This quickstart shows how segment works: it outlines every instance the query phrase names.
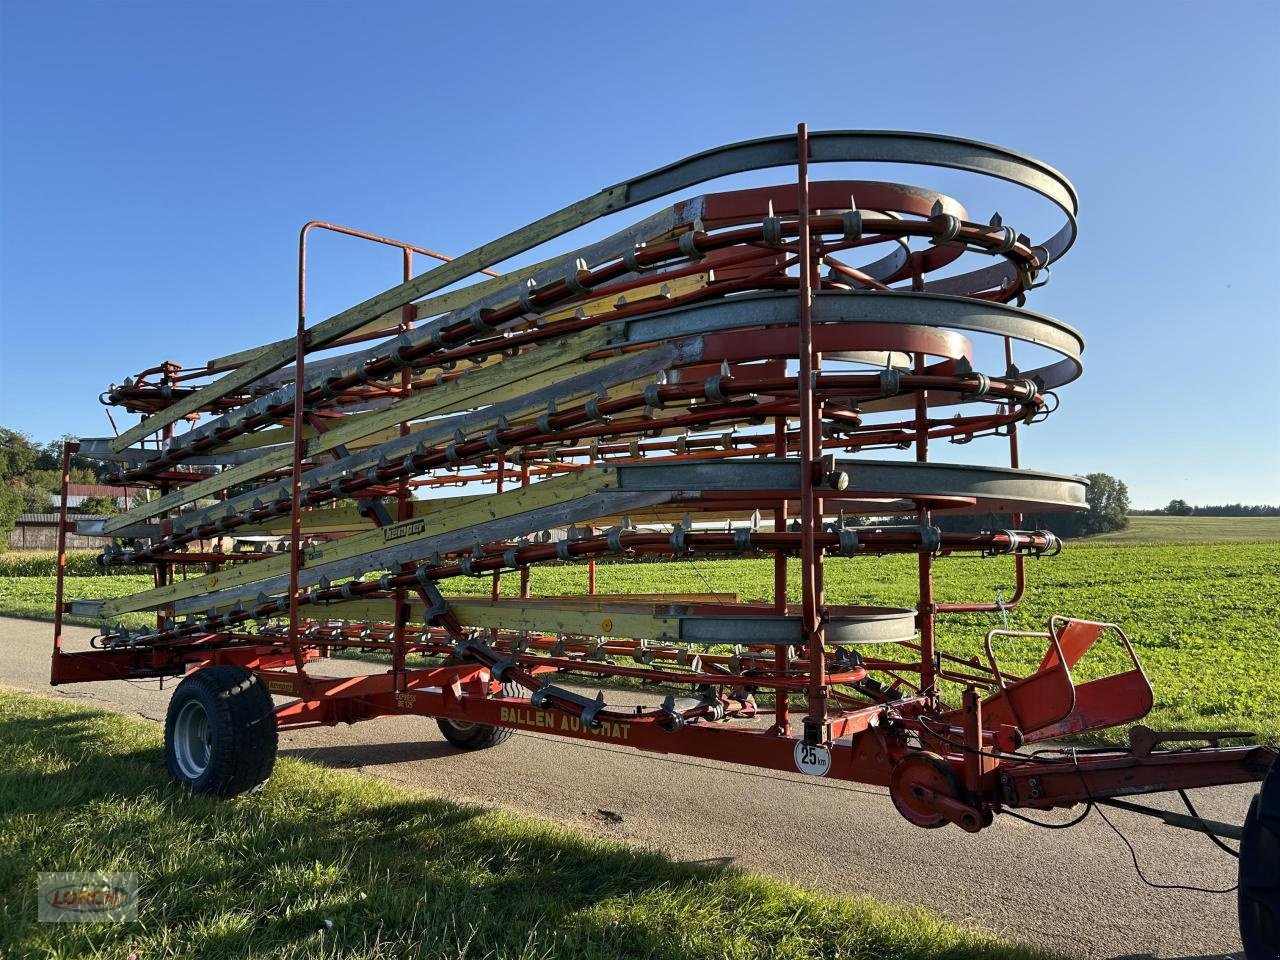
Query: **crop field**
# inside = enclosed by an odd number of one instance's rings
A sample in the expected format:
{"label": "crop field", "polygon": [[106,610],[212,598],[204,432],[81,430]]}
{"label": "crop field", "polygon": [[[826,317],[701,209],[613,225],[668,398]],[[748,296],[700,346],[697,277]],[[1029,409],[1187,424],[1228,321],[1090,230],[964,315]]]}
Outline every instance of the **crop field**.
{"label": "crop field", "polygon": [[1074,543],[1078,547],[1098,547],[1118,545],[1203,544],[1220,543],[1241,543],[1265,541],[1280,541],[1280,517],[1214,517],[1142,516],[1130,518],[1129,526],[1122,530],[1096,536]]}
{"label": "crop field", "polygon": [[[55,583],[53,577],[13,576],[0,576],[0,615],[16,616],[37,619],[52,619],[55,600]],[[151,577],[133,576],[95,576],[68,578],[67,597],[78,599],[106,599],[125,595],[146,589],[152,584]],[[137,627],[154,622],[154,615],[130,614],[120,620],[126,626]],[[96,627],[97,621],[70,617],[67,622]]]}
{"label": "crop field", "polygon": [[[1144,722],[1157,727],[1254,730],[1270,741],[1280,741],[1280,622],[1280,521],[1203,518],[1135,518],[1133,528],[1118,536],[1073,543],[1058,557],[1028,562],[1029,593],[1021,607],[1007,613],[1009,628],[1042,629],[1051,613],[1119,623],[1131,638],[1156,689],[1156,708]],[[770,598],[773,567],[768,559],[600,564],[597,585],[601,593],[734,592],[744,601]],[[915,562],[913,557],[892,556],[877,559],[835,558],[827,561],[827,602],[911,605],[915,597]],[[991,600],[1013,594],[1013,568],[1011,560],[942,559],[936,564],[938,601]],[[54,585],[38,557],[0,556],[0,613],[48,618],[52,613]],[[962,656],[981,655],[984,632],[1005,622],[999,613],[940,617],[939,639],[942,649]],[[112,597],[147,588],[146,576],[79,576],[70,581],[68,595],[80,598]],[[554,565],[534,570],[533,592],[544,595],[586,592],[586,568]],[[1104,637],[1076,671],[1083,679],[1124,668],[1128,660],[1118,645]],[[1002,665],[1015,672],[1033,667],[1044,651],[1027,641],[1006,641],[996,648]],[[491,589],[488,578],[451,581],[445,593],[482,594]],[[790,598],[799,599],[799,570],[791,565]],[[517,580],[510,575],[502,581],[503,594],[513,594]],[[1214,535],[1240,542],[1202,542]],[[134,614],[133,624],[147,623],[149,615]],[[1175,529],[1183,539],[1197,542],[1173,542]],[[14,576],[20,569],[37,575]]]}

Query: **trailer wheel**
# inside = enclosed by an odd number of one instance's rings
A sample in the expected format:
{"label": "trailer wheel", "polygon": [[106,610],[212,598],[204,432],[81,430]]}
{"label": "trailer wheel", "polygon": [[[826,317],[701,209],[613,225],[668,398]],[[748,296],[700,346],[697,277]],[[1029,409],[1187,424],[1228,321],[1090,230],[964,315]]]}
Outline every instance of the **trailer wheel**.
{"label": "trailer wheel", "polygon": [[277,730],[272,699],[262,683],[251,671],[235,665],[216,665],[198,670],[184,678],[175,690],[168,708],[165,731],[165,761],[171,778],[194,792],[229,797],[258,789],[269,779],[277,753]]}
{"label": "trailer wheel", "polygon": [[514,736],[514,729],[437,718],[437,723],[446,740],[456,747],[466,750],[479,750],[499,745],[508,741]]}
{"label": "trailer wheel", "polygon": [[926,829],[935,829],[947,825],[950,821],[929,802],[924,791],[928,790],[950,798],[960,798],[960,790],[955,775],[946,760],[937,753],[921,750],[907,756],[894,767],[891,773],[890,797],[898,812],[911,823]]}
{"label": "trailer wheel", "polygon": [[1280,760],[1274,764],[1259,793],[1253,798],[1245,824],[1240,850],[1238,903],[1240,932],[1247,960],[1273,960],[1280,955]]}
{"label": "trailer wheel", "polygon": [[[515,734],[514,729],[441,718],[437,718],[437,724],[441,732],[448,742],[459,749],[468,750],[479,750],[497,746],[510,740]],[[519,684],[507,683],[501,686],[502,695],[506,697],[515,697],[521,695]],[[443,665],[457,665],[460,661],[450,657]]]}

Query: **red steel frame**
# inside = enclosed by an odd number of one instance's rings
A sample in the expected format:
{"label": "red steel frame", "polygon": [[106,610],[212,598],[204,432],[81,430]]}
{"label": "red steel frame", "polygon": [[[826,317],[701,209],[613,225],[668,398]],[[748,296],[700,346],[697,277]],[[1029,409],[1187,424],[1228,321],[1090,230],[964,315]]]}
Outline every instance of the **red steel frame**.
{"label": "red steel frame", "polygon": [[[302,387],[313,346],[306,319],[307,237],[317,228],[400,249],[404,283],[412,281],[414,252],[448,263],[446,255],[350,228],[312,221],[300,233],[293,398],[262,416],[290,430],[288,592],[244,611],[212,615],[194,626],[175,626],[162,606],[155,631],[140,640],[87,652],[63,649],[68,482],[75,441],[64,446],[52,683],[174,675],[225,662],[249,668],[278,696],[292,698],[275,711],[279,727],[323,725],[410,714],[532,731],[779,770],[801,769],[844,780],[888,786],[903,816],[925,827],[949,822],[976,832],[1004,807],[1046,808],[1160,790],[1260,780],[1277,756],[1268,746],[1219,746],[1163,752],[1141,727],[1129,749],[1033,755],[1018,750],[1026,742],[1138,720],[1150,706],[1150,689],[1127,637],[1114,625],[1056,618],[1038,637],[1047,651],[1039,669],[1023,678],[937,649],[936,617],[1016,608],[1025,594],[1024,556],[1057,549],[1052,534],[1019,531],[1023,513],[1013,510],[1011,531],[931,534],[934,512],[973,506],[973,499],[930,494],[906,497],[917,527],[859,531],[861,549],[918,555],[917,641],[852,656],[828,643],[823,558],[846,542],[826,518],[858,497],[858,478],[837,474],[823,450],[908,446],[927,465],[930,440],[1007,434],[1010,468],[1019,469],[1018,427],[1046,414],[1036,387],[1014,373],[1013,338],[1002,336],[1007,375],[978,381],[997,405],[982,414],[935,419],[929,409],[975,388],[967,341],[942,332],[871,323],[841,328],[814,322],[815,295],[845,282],[892,297],[892,282],[925,292],[925,276],[969,250],[996,251],[1016,267],[1017,283],[969,293],[972,299],[1019,303],[1046,262],[1039,249],[1001,226],[971,223],[956,204],[919,207],[909,188],[863,183],[856,187],[896,214],[867,238],[850,239],[849,214],[830,214],[842,184],[809,184],[810,132],[801,124],[795,138],[794,210],[787,211],[782,187],[710,196],[705,215],[690,231],[636,250],[631,265],[583,266],[558,285],[531,287],[516,307],[496,307],[485,321],[493,326],[540,308],[506,339],[450,340],[452,332],[400,358],[436,353],[436,377],[415,378],[415,366],[370,361],[367,375],[340,377],[320,392]],[[520,597],[529,597],[531,566],[566,556],[556,544],[497,541],[421,564],[401,563],[378,581],[303,589],[305,513],[336,495],[306,488],[308,425],[321,432],[343,404],[395,400],[454,381],[453,365],[503,349],[519,350],[592,329],[599,322],[583,312],[545,324],[537,316],[576,290],[621,297],[609,320],[643,318],[655,309],[654,299],[627,300],[675,250],[691,261],[660,273],[671,284],[714,266],[723,292],[784,289],[797,293],[797,324],[708,334],[699,363],[644,395],[603,395],[590,407],[549,412],[545,423],[512,425],[493,439],[465,439],[333,484],[342,497],[395,497],[396,517],[372,518],[377,526],[414,518],[413,487],[462,481],[531,486],[534,478],[574,472],[613,454],[681,464],[756,455],[799,457],[799,490],[704,491],[686,504],[695,511],[757,510],[773,520],[773,532],[683,531],[680,549],[710,557],[747,549],[774,560],[773,598],[760,612],[788,616],[787,560],[796,556],[800,575],[800,656],[781,645],[747,645],[746,653],[707,650],[694,659],[677,645],[502,630],[470,635],[449,610],[437,613],[411,641],[412,594],[432,606],[431,586],[467,574],[492,576],[492,598],[498,600],[501,570],[518,569]],[[597,707],[546,680],[563,672],[652,680],[704,690],[692,707],[626,712]],[[1016,589],[1006,602],[937,603],[934,594],[934,557],[965,552],[1013,555]],[[225,563],[230,557],[188,546],[276,515],[267,504],[214,524],[178,530],[165,520],[159,538],[129,561],[153,565],[158,587],[170,582],[177,564]],[[565,552],[588,565],[588,596],[596,594],[596,559],[623,551],[632,556],[677,554],[673,534],[590,527]],[[113,401],[147,416],[190,394],[187,385],[208,373],[163,364],[113,392]],[[835,254],[904,237],[926,237],[932,243],[897,272],[877,278],[841,262]],[[874,392],[883,375],[824,371],[823,355],[873,349],[905,354],[911,368],[893,371],[896,393]],[[201,446],[168,451],[151,466],[120,467],[119,480],[167,491],[210,475],[180,464]],[[1078,685],[1069,670],[1098,639],[1114,635],[1134,659],[1132,671]],[[373,625],[331,624],[305,615],[308,603],[390,598],[395,617]],[[389,652],[390,671],[354,677],[323,677],[306,668],[336,647]],[[644,429],[654,399],[680,408],[663,425],[695,433],[677,441]],[[857,396],[904,413],[900,421],[864,425]],[[772,694],[771,726],[756,723],[755,691]],[[662,308],[702,302],[706,288],[663,297]],[[215,397],[202,410],[215,416],[249,397]],[[398,331],[411,331],[418,316],[413,303],[401,307]],[[715,423],[730,424],[730,439],[695,435]],[[463,659],[411,668],[409,655]],[[766,433],[733,432],[744,417],[766,426]],[[943,685],[962,691],[958,708],[945,704]],[[806,702],[800,731],[792,730],[797,697]],[[270,616],[288,617],[283,626],[247,626]],[[470,465],[470,474],[443,473],[454,461]],[[261,426],[247,421],[218,442]],[[799,373],[785,372],[788,342]],[[359,331],[340,343],[371,339]]]}

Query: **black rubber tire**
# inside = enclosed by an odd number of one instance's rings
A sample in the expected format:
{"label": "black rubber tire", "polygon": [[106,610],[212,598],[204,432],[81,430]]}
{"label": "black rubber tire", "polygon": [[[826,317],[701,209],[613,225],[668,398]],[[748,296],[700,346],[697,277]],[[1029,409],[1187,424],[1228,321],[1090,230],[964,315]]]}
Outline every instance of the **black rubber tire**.
{"label": "black rubber tire", "polygon": [[[515,735],[515,729],[472,723],[463,723],[437,717],[437,725],[447,741],[457,748],[470,751],[485,749],[505,743]],[[518,684],[508,683],[501,686],[502,695],[508,697],[517,697],[521,695],[521,688]],[[450,659],[442,665],[455,665],[457,661]]]}
{"label": "black rubber tire", "polygon": [[509,741],[514,735],[515,731],[508,728],[477,724],[462,724],[448,719],[437,719],[437,723],[446,740],[454,746],[464,750],[478,750],[493,747]]}
{"label": "black rubber tire", "polygon": [[278,748],[278,734],[272,698],[260,680],[249,670],[233,665],[215,665],[198,670],[184,678],[174,691],[168,708],[165,730],[165,763],[171,778],[194,792],[224,797],[235,796],[261,788],[271,776]]}
{"label": "black rubber tire", "polygon": [[1247,960],[1277,960],[1280,956],[1280,761],[1276,761],[1264,782],[1260,793],[1253,798],[1246,821],[1240,849],[1238,902],[1240,931]]}

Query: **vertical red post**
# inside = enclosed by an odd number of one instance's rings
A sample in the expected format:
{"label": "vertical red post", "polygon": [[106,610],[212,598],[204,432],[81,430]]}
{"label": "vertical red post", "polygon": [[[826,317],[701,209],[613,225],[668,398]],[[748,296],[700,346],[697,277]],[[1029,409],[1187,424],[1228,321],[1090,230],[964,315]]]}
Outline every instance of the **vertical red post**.
{"label": "vertical red post", "polygon": [[[162,587],[173,581],[174,566],[167,562],[158,562],[155,567],[153,574],[153,582],[157,588]],[[159,608],[156,613],[156,625],[158,630],[164,630],[167,617],[171,616],[174,609],[172,605],[166,605]],[[174,424],[167,424],[162,433],[161,448],[167,446],[174,436]],[[166,481],[160,483],[158,491],[162,497],[170,492],[170,484]],[[166,366],[164,375],[165,381],[169,380],[170,375]],[[163,517],[171,515],[166,512]]]}
{"label": "vertical red post", "polygon": [[797,127],[797,182],[799,286],[799,371],[801,555],[802,617],[803,633],[809,656],[808,716],[805,722],[805,741],[816,743],[825,739],[826,693],[825,662],[821,619],[822,609],[821,557],[815,540],[822,518],[822,501],[815,495],[814,482],[819,469],[821,410],[816,401],[814,379],[822,361],[814,349],[812,330],[812,304],[814,273],[810,219],[807,125],[802,123]]}
{"label": "vertical red post", "polygon": [[[1013,599],[1015,603],[1019,601],[1025,588],[1025,557],[1020,553],[1014,556],[1015,574],[1015,590]],[[1009,424],[1009,445],[1010,467],[1017,470],[1020,466],[1020,456],[1017,424],[1015,420]],[[1005,356],[1008,370],[1012,370],[1014,362],[1012,337],[1005,336],[1004,340]],[[1020,529],[1023,523],[1023,513],[1012,513],[1011,518],[1012,529]]]}
{"label": "vertical red post", "polygon": [[[786,551],[779,549],[774,553],[774,612],[781,616],[786,614],[788,597],[788,560]],[[775,720],[772,732],[785,737],[790,731],[789,712],[789,693],[779,689],[775,695]],[[785,459],[787,455],[787,424],[785,416],[775,417],[774,432],[775,443],[774,452],[778,459]],[[774,510],[773,524],[775,533],[785,531],[788,517],[788,503],[784,498]],[[789,667],[787,646],[779,645],[775,648],[775,670],[779,676],[785,675]]]}
{"label": "vertical red post", "polygon": [[[596,561],[594,557],[590,557],[588,561],[588,595],[594,596],[597,591],[597,576]],[[589,536],[594,534],[594,528],[588,527]]]}
{"label": "vertical red post", "polygon": [[[530,595],[530,570],[528,565],[520,566],[519,581],[520,598],[527,599]],[[530,480],[530,470],[527,462],[522,456],[520,467],[520,488],[528,487]]]}
{"label": "vertical red post", "polygon": [[[496,459],[497,474],[496,479],[496,493],[502,493],[504,489],[505,465],[505,456],[500,452]],[[501,568],[497,568],[492,574],[491,599],[495,600],[499,598],[501,590]],[[489,631],[491,642],[496,643],[499,638],[499,632],[497,627],[492,627]]]}
{"label": "vertical red post", "polygon": [[[506,466],[506,460],[504,454],[498,453],[496,460],[497,475],[496,482],[496,493],[503,493],[504,485]],[[491,597],[495,600],[499,599],[501,586],[501,568],[494,570],[492,577],[492,586]]]}
{"label": "vertical red post", "polygon": [[[917,610],[917,625],[920,635],[921,678],[920,691],[925,694],[933,689],[936,678],[936,637],[934,589],[932,570],[932,555],[923,545],[918,557],[919,595]],[[915,399],[915,433],[916,461],[928,462],[928,395],[926,390],[918,390]],[[931,515],[927,506],[919,504],[917,518],[922,530],[931,524]],[[927,356],[918,352],[914,357],[914,372],[918,375],[923,375],[927,368]]]}
{"label": "vertical red post", "polygon": [[293,453],[291,484],[289,610],[288,638],[296,668],[300,676],[305,676],[303,656],[298,636],[299,574],[303,561],[301,550],[302,464],[305,440],[303,426],[305,409],[304,394],[305,355],[308,342],[306,322],[306,241],[312,223],[308,223],[300,231],[298,281],[298,313],[295,356],[295,380],[292,433]]}
{"label": "vertical red post", "polygon": [[58,680],[57,662],[61,653],[64,618],[64,588],[66,561],[67,520],[71,457],[79,448],[79,442],[64,440],[63,449],[57,546],[55,601],[54,620],[54,643],[53,662],[51,666],[51,684],[57,684]]}
{"label": "vertical red post", "polygon": [[964,734],[966,748],[964,759],[964,775],[965,789],[976,794],[981,788],[982,778],[987,771],[986,760],[983,750],[983,735],[982,702],[973,686],[967,686],[964,692],[962,702]]}
{"label": "vertical red post", "polygon": [[[393,673],[396,690],[402,690],[406,661],[407,628],[409,617],[409,608],[406,588],[398,587],[393,594],[395,617],[393,636]],[[408,480],[406,475],[397,483],[397,521],[404,521],[412,518],[413,511]],[[402,280],[407,283],[413,276],[413,251],[406,246],[402,246]],[[400,379],[401,399],[413,392],[412,367],[406,366],[401,370]],[[417,312],[411,303],[402,308],[400,327],[402,332],[412,329]],[[399,436],[404,437],[410,434],[410,424],[406,421],[399,424]]]}

